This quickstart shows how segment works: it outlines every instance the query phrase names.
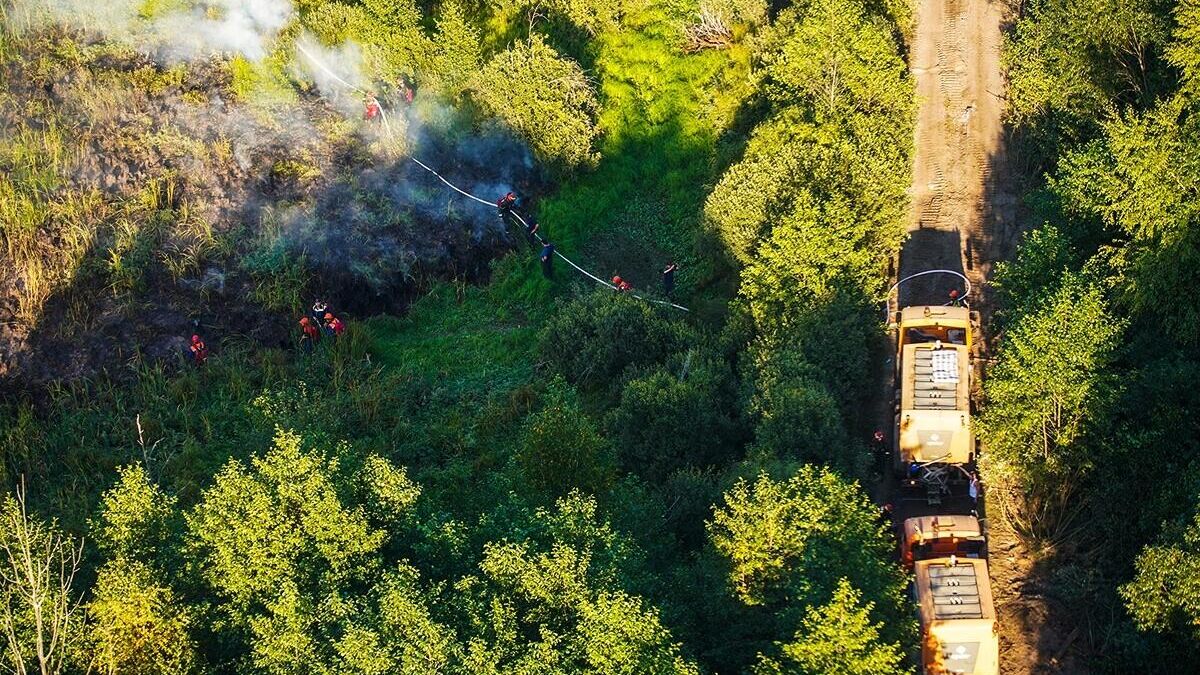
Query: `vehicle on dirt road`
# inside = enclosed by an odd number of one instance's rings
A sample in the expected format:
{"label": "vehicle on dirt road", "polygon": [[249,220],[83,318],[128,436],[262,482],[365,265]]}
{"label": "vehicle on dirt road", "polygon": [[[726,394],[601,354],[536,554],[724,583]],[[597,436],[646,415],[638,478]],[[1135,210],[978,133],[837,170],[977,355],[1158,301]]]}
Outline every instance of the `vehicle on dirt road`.
{"label": "vehicle on dirt road", "polygon": [[939,489],[951,482],[962,482],[969,476],[965,468],[974,465],[977,452],[975,434],[971,424],[971,383],[973,325],[978,321],[967,307],[922,305],[903,308],[895,318],[897,352],[896,363],[895,425],[893,465],[898,476],[912,479],[927,473],[927,481],[937,481]]}
{"label": "vehicle on dirt road", "polygon": [[926,675],[997,675],[999,671],[998,626],[990,588],[987,564],[984,559],[952,556],[915,561],[913,591],[918,610],[921,630],[921,672]]}

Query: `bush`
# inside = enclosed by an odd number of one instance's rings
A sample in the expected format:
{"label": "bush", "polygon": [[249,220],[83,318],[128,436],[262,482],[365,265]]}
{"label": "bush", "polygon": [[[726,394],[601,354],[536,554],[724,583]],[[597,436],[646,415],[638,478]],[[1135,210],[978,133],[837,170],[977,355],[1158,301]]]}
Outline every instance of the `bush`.
{"label": "bush", "polygon": [[525,476],[536,488],[553,497],[560,497],[577,488],[593,494],[602,493],[613,480],[614,464],[610,448],[581,409],[575,392],[562,379],[555,379],[548,388],[545,397],[544,407],[526,420],[516,458]]}
{"label": "bush", "polygon": [[690,352],[669,370],[661,367],[626,384],[610,420],[622,462],[627,469],[653,482],[658,482],[677,469],[684,467],[706,467],[729,459],[736,444],[736,406],[731,387],[732,376],[727,365],[715,359],[701,357],[693,359]]}
{"label": "bush", "polygon": [[540,336],[538,350],[541,357],[553,371],[572,383],[592,390],[614,383],[632,367],[646,367],[659,363],[682,348],[690,332],[681,323],[664,317],[645,302],[606,290],[598,290],[591,294],[561,305],[547,322]]}
{"label": "bush", "polygon": [[595,165],[598,158],[591,145],[599,132],[594,121],[599,105],[595,94],[579,64],[562,57],[539,36],[533,34],[527,42],[520,42],[494,57],[479,73],[471,89],[473,98],[487,111],[498,117],[530,146],[539,160],[560,171],[569,171],[581,166]]}

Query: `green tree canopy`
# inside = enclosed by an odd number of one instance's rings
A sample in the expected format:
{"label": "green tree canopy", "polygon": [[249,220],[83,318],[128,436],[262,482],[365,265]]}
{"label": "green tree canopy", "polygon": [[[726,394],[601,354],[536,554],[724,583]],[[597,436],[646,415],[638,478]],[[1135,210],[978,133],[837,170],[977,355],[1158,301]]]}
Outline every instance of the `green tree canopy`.
{"label": "green tree canopy", "polygon": [[538,35],[534,34],[492,58],[478,74],[471,88],[472,96],[486,110],[500,119],[530,146],[538,159],[561,172],[592,165],[598,160],[591,146],[599,132],[595,122],[598,105],[592,86],[577,63],[561,56]]}
{"label": "green tree canopy", "polygon": [[753,671],[758,675],[897,675],[913,672],[904,666],[904,652],[898,643],[884,643],[880,637],[880,625],[871,621],[872,602],[863,603],[862,595],[845,579],[841,579],[831,599],[827,604],[809,609],[794,641],[781,645],[782,656],[764,658]]}
{"label": "green tree canopy", "polygon": [[729,561],[729,584],[744,603],[754,605],[786,606],[796,609],[814,607],[830,602],[841,578],[846,578],[880,609],[880,616],[901,633],[904,620],[903,577],[890,561],[891,546],[869,498],[858,484],[849,482],[825,468],[805,465],[787,480],[777,481],[762,473],[752,484],[741,479],[728,491],[709,524],[709,537],[716,551]]}
{"label": "green tree canopy", "polygon": [[662,315],[647,303],[605,290],[599,291],[560,305],[546,323],[539,337],[538,352],[552,370],[583,389],[613,384],[632,367],[647,367],[659,363],[683,348],[688,332],[685,326],[673,319]]}
{"label": "green tree canopy", "polygon": [[628,469],[652,481],[659,481],[675,470],[687,466],[706,467],[726,458],[736,440],[737,428],[733,418],[737,404],[732,387],[732,374],[727,363],[690,351],[673,361],[669,367],[660,367],[628,383],[622,391],[620,402],[610,420],[619,455]]}
{"label": "green tree canopy", "polygon": [[543,408],[528,417],[522,431],[521,444],[516,453],[516,458],[525,476],[538,489],[553,497],[560,497],[577,488],[593,494],[603,492],[612,480],[615,467],[610,447],[581,408],[575,390],[560,379],[555,379],[547,388]]}
{"label": "green tree canopy", "polygon": [[1137,556],[1135,578],[1119,589],[1127,608],[1139,629],[1163,632],[1173,631],[1187,633],[1194,639],[1200,640],[1200,515],[1195,515],[1190,522],[1175,527],[1156,544],[1147,547]]}

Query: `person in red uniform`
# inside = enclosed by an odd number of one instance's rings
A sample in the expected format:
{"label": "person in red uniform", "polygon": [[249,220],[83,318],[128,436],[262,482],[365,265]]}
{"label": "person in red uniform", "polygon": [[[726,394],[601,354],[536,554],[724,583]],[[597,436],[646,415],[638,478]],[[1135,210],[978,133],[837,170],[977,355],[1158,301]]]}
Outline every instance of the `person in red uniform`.
{"label": "person in red uniform", "polygon": [[194,362],[197,367],[204,365],[208,357],[209,352],[206,345],[199,335],[192,335],[189,349],[193,357]]}
{"label": "person in red uniform", "polygon": [[631,290],[632,288],[631,284],[630,284],[624,280],[619,276],[614,276],[612,279],[612,283],[616,290],[620,292],[626,292]]}
{"label": "person in red uniform", "polygon": [[298,320],[302,331],[301,344],[302,348],[305,353],[311,353],[315,344],[320,340],[320,330],[317,325],[306,316]]}
{"label": "person in red uniform", "polygon": [[373,93],[369,93],[366,98],[364,113],[364,121],[374,121],[380,118],[382,114],[382,109],[374,94]]}
{"label": "person in red uniform", "polygon": [[325,326],[330,333],[335,339],[343,334],[345,330],[345,324],[331,313],[325,313]]}
{"label": "person in red uniform", "polygon": [[510,210],[514,207],[517,200],[515,193],[510,191],[497,200],[497,207],[502,212],[506,212]]}

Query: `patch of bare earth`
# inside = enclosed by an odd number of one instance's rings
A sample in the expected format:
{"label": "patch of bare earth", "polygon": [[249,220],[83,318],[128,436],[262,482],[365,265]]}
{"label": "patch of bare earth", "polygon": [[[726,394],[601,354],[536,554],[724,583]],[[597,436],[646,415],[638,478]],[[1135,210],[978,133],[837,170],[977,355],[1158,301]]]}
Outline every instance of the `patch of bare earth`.
{"label": "patch of bare earth", "polygon": [[[1001,0],[918,0],[916,30],[911,47],[910,66],[920,100],[916,131],[910,236],[901,253],[898,277],[932,269],[947,269],[964,274],[972,282],[972,306],[981,312],[980,357],[987,358],[994,337],[988,330],[994,303],[987,285],[995,263],[1013,255],[1020,232],[1014,176],[1010,172],[1005,149],[1006,130],[1003,120],[1005,84],[1001,66],[1002,30],[1013,20],[1013,8]],[[1007,675],[1031,673],[1085,673],[1074,650],[1077,634],[1059,609],[1039,590],[1049,587],[1046,570],[1020,542],[997,508],[993,508],[989,519],[990,569],[1000,622],[1001,672]],[[949,290],[959,284],[952,275],[930,275],[901,287],[900,304],[945,303]],[[898,519],[927,510],[925,503],[898,500]],[[949,513],[971,508],[963,499],[949,499],[941,507]],[[880,496],[898,497],[884,486]]]}

